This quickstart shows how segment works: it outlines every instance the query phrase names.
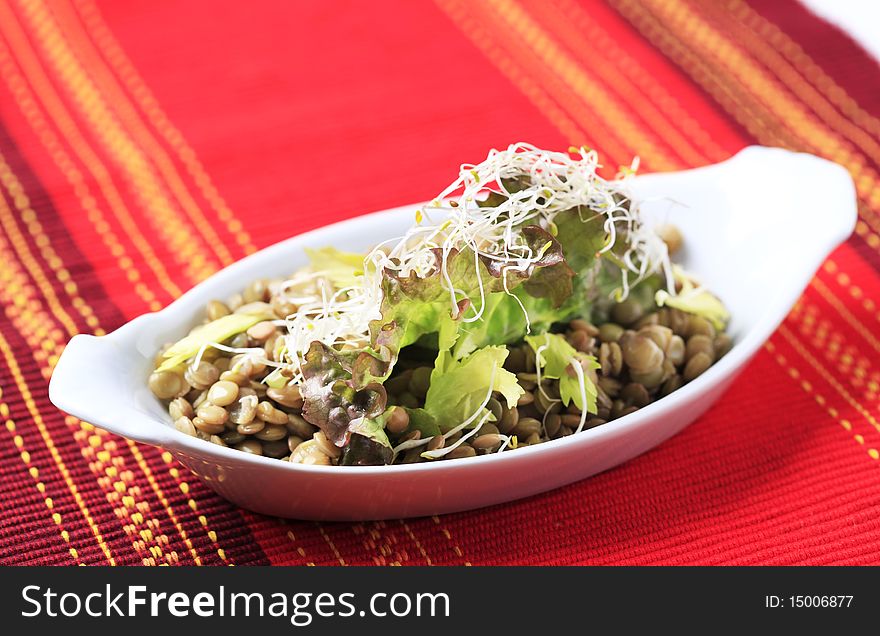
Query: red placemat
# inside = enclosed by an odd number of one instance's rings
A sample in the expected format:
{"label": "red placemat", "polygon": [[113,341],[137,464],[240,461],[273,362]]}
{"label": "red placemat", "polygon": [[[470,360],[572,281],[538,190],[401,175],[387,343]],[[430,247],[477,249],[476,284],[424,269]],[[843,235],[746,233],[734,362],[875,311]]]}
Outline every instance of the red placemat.
{"label": "red placemat", "polygon": [[[0,563],[63,564],[759,564],[863,564],[880,562],[880,274],[880,75],[877,64],[845,36],[792,1],[759,2],[512,0],[366,3],[37,1],[0,4],[0,302],[5,316],[0,323]],[[46,398],[47,379],[65,343],[75,333],[104,333],[145,311],[159,308],[202,278],[251,251],[330,221],[431,197],[451,178],[460,162],[480,160],[489,148],[523,140],[554,149],[588,143],[614,168],[639,153],[644,170],[669,170],[715,162],[754,142],[811,151],[846,165],[857,182],[861,215],[856,234],[825,263],[788,319],[719,404],[681,434],[651,452],[600,476],[530,499],[475,512],[423,519],[355,524],[280,521],[237,509],[218,497],[161,451],[128,442],[56,411]]]}

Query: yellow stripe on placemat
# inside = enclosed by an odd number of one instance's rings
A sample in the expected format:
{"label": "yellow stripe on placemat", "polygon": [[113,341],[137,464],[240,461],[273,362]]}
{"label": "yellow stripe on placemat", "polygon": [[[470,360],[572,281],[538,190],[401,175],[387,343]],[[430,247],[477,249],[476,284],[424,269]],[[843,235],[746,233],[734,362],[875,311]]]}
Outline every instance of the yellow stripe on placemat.
{"label": "yellow stripe on placemat", "polygon": [[[145,155],[150,159],[172,195],[196,226],[206,224],[203,233],[208,243],[220,257],[223,265],[231,264],[233,257],[214,229],[214,224],[204,215],[185,184],[184,180],[166,151],[153,135],[142,119],[134,103],[130,101],[83,27],[78,15],[69,2],[57,1],[51,4],[51,13],[58,35],[70,48],[88,71],[101,95],[118,116],[122,127],[143,150]],[[242,247],[246,253],[250,246],[248,236],[237,223],[238,231],[233,233],[233,240],[244,240]],[[46,5],[40,0],[36,4],[42,4],[44,10]]]}
{"label": "yellow stripe on placemat", "polygon": [[871,313],[876,321],[880,323],[880,313],[877,301],[870,297],[857,285],[853,282],[848,274],[839,270],[836,264],[833,260],[827,260],[823,265],[823,269],[829,274],[833,276],[837,284],[848,291],[851,297],[857,301],[861,301],[862,307],[865,311]]}
{"label": "yellow stripe on placemat", "polygon": [[195,152],[188,144],[182,134],[167,117],[152,93],[109,30],[96,6],[88,0],[75,0],[74,4],[88,35],[114,70],[119,81],[125,85],[131,97],[186,168],[203,196],[247,255],[257,250],[250,235],[222,197]]}
{"label": "yellow stripe on placemat", "polygon": [[[55,107],[55,111],[50,113],[56,121],[60,121],[62,128],[64,128],[64,123],[71,123],[72,119],[67,114],[62,103],[60,101],[56,96],[50,94],[49,97],[57,101],[53,104]],[[31,80],[40,80],[41,78],[38,74],[35,78],[34,73],[38,73],[41,74],[41,69],[39,69],[38,64],[33,64],[30,69],[31,73],[32,73]],[[132,239],[137,242],[139,240],[146,246],[146,242],[140,233],[136,228],[133,228],[132,235]],[[84,146],[80,150],[84,153],[89,152],[93,158],[95,153],[91,153],[90,149],[84,144],[86,143],[80,136],[78,141],[81,141]],[[187,534],[183,531],[182,526],[177,528],[188,547],[192,550],[189,544],[189,539],[184,535]],[[228,560],[222,547],[218,545],[217,548],[218,555],[220,555],[222,560],[226,561]],[[163,278],[167,278],[167,273],[164,272],[164,268],[157,270],[157,275],[161,281]],[[170,517],[175,524],[175,525],[179,526],[179,524],[176,520],[173,513],[170,513]],[[174,286],[170,291],[175,295],[179,293],[179,289]],[[161,501],[165,498],[160,489],[157,493]],[[103,166],[99,163],[93,166],[103,172]],[[200,558],[194,554],[196,562],[200,562]],[[19,51],[19,54],[26,54],[28,51]],[[70,133],[71,129],[68,125],[66,132]],[[145,463],[142,468],[149,470]],[[22,89],[20,81],[17,88]],[[190,504],[194,504],[194,500],[190,499]],[[216,538],[212,540],[215,544],[217,543]],[[46,99],[46,94],[44,93],[42,98]],[[136,273],[136,270],[131,270],[132,274]],[[168,278],[167,283],[173,285]],[[148,263],[153,259],[147,258]],[[7,21],[5,25],[9,26],[9,21]],[[74,126],[73,131],[78,133]],[[158,484],[154,481],[155,486],[158,487]],[[83,158],[88,159],[88,154]],[[113,250],[114,253],[119,253],[115,250]],[[151,308],[155,309],[157,307],[153,306]],[[49,90],[51,90],[51,86],[49,86]],[[206,532],[210,532],[209,528]],[[127,260],[130,264],[130,259]]]}
{"label": "yellow stripe on placemat", "polygon": [[[148,88],[104,24],[97,9],[88,2],[76,2],[76,7],[85,29],[85,33],[79,33],[79,25],[68,10],[64,8],[61,13],[66,17],[67,34],[83,47],[88,47],[90,37],[104,58],[87,51],[88,55],[101,78],[102,85],[112,96],[107,100],[129,115],[126,121],[132,129],[136,129],[138,138],[144,140],[155,160],[164,162],[164,150],[152,139],[150,130],[144,125],[138,114],[136,106],[142,111],[153,126],[177,154],[178,158],[187,168],[204,197],[209,203],[246,254],[256,250],[243,226],[219,194],[194,152],[186,143],[182,135],[167,118]],[[117,77],[102,67],[103,58],[108,60],[116,73]],[[127,87],[133,103],[129,104],[126,100],[127,96],[119,87],[120,82]]]}
{"label": "yellow stripe on placemat", "polygon": [[[308,560],[307,553],[300,543],[296,535],[292,529],[286,531],[286,535],[288,539],[295,548],[297,553],[304,559],[306,559],[306,566],[316,566],[313,561]],[[286,519],[279,519],[278,521],[282,526],[287,527],[290,525]]]}
{"label": "yellow stripe on placemat", "polygon": [[355,524],[351,527],[354,534],[360,538],[364,550],[375,553],[373,560],[374,564],[381,566],[399,566],[409,558],[406,552],[398,549],[396,537],[393,533],[389,535],[383,532],[387,527],[383,520],[370,523],[370,530],[362,523]]}
{"label": "yellow stripe on placemat", "polygon": [[[821,353],[828,364],[828,372],[835,373],[837,377],[848,377],[853,390],[868,401],[880,401],[880,370],[870,370],[871,363],[863,348],[852,343],[844,341],[840,331],[817,303],[802,303],[796,304],[787,322],[793,323],[792,330],[800,335],[802,341],[809,344],[817,355]],[[822,289],[830,295],[830,291],[822,282],[817,280],[816,290]]]}
{"label": "yellow stripe on placemat", "polygon": [[[20,220],[28,229],[40,251],[43,261],[49,264],[58,282],[69,296],[78,296],[78,286],[52,246],[21,184],[7,163],[4,156],[0,152],[0,184],[6,189],[18,212]],[[66,311],[62,312],[59,300],[51,284],[45,276],[17,225],[11,217],[7,217],[1,226],[12,243],[19,258],[34,279],[53,311],[71,335],[79,331]],[[98,335],[103,335],[104,331],[100,326],[92,308],[84,303],[76,303],[75,308],[87,325]]]}
{"label": "yellow stripe on placemat", "polygon": [[[0,350],[17,386],[19,392],[35,424],[74,500],[107,560],[111,565],[115,565],[115,561],[97,525],[91,515],[52,439],[20,370],[11,348],[4,337],[0,333]],[[61,518],[59,514],[55,522],[61,526]]]}
{"label": "yellow stripe on placemat", "polygon": [[[108,434],[74,418],[67,417],[68,425],[80,427],[73,435],[81,443],[83,455],[90,460],[89,466],[107,493],[108,500],[117,504],[115,511],[128,535],[133,538],[133,546],[140,551],[155,552],[144,556],[145,562],[151,563],[155,556],[164,557],[162,546],[169,541],[162,532],[154,533],[159,527],[159,522],[153,518],[143,516],[150,511],[147,502],[138,502],[137,489],[125,467],[124,459],[115,453],[117,441]],[[39,342],[35,349],[44,376],[48,379],[66,340],[59,332],[34,332],[34,325],[45,326],[46,321],[32,322],[20,315],[13,319],[23,336],[33,335],[32,346]],[[0,183],[4,184],[15,202],[23,219],[35,218],[35,214],[21,185],[0,154]],[[135,447],[132,454],[197,563],[200,559],[168,504],[151,471]],[[30,270],[33,275],[39,272],[39,266],[20,234],[14,220],[5,208],[0,207],[0,223],[7,234],[18,237],[20,249],[17,257],[35,268]],[[64,270],[48,239],[37,221],[28,226],[34,234],[34,241],[48,251],[46,262],[55,271],[58,279]],[[95,319],[88,322],[96,334],[103,333],[91,308],[79,294],[75,285],[69,280],[65,288],[75,306],[82,308],[85,315]],[[173,563],[178,559],[173,551],[167,555]],[[44,359],[40,354],[45,353],[47,344],[51,355]],[[155,551],[145,544],[155,541]],[[145,531],[139,527],[144,522],[149,528]],[[124,518],[132,520],[132,524],[126,524]]]}
{"label": "yellow stripe on placemat", "polygon": [[[535,60],[556,76],[562,79],[592,112],[599,113],[597,105],[602,104],[601,119],[628,148],[639,148],[640,153],[650,158],[653,169],[668,170],[675,168],[675,163],[640,124],[625,116],[626,106],[599,81],[574,59],[535,21],[517,3],[510,0],[488,0],[488,4],[494,9],[495,20],[504,20],[515,36],[515,49],[524,44],[531,49]],[[557,95],[557,101],[561,101],[563,95]]]}
{"label": "yellow stripe on placemat", "polygon": [[[68,415],[64,420],[71,426],[80,426],[73,434],[75,439],[80,442],[83,454],[111,502],[121,500],[125,507],[115,509],[118,518],[131,517],[126,509],[137,509],[142,514],[149,511],[148,505],[142,510],[135,496],[136,492],[121,455],[114,457],[112,462],[102,462],[96,449],[101,448],[112,456],[116,443],[106,432],[98,430]],[[50,322],[24,312],[16,312],[11,321],[28,342],[44,378],[48,379],[67,340],[59,330],[49,328]],[[4,200],[0,205],[0,223],[6,235],[18,242],[15,259],[4,263],[9,267],[21,262],[27,265],[29,273],[38,281],[42,270],[21,234]],[[0,182],[6,187],[22,218],[36,217],[27,196],[0,153]],[[89,322],[95,333],[103,333],[91,308],[78,293],[75,285],[66,285],[65,290],[75,305],[82,308],[93,320]],[[36,244],[48,247],[50,242],[38,223],[28,226]],[[21,293],[40,303],[39,298],[25,292],[30,286],[18,267],[18,284]],[[46,263],[58,276],[62,269],[61,262],[52,250]],[[123,526],[128,534],[141,534],[137,524]],[[156,545],[161,557],[161,545],[164,534],[156,535]],[[61,315],[55,314],[57,321],[69,316],[59,307]],[[158,529],[158,522],[148,518],[147,523]],[[136,548],[140,546],[142,539],[134,539]]]}
{"label": "yellow stripe on placemat", "polygon": [[[53,159],[74,187],[78,197],[89,214],[89,220],[129,278],[138,294],[146,301],[151,309],[156,309],[155,294],[135,275],[121,243],[101,214],[76,168],[55,136],[51,126],[41,112],[40,103],[44,106],[48,119],[54,124],[96,181],[101,192],[122,229],[156,274],[157,279],[172,299],[180,294],[180,290],[170,279],[164,265],[147,242],[126,206],[107,169],[91,148],[45,73],[28,39],[8,7],[0,4],[0,29],[7,41],[9,49],[1,46],[4,57],[2,67],[3,76],[16,99],[16,103]],[[39,103],[33,97],[31,87],[38,97]]]}
{"label": "yellow stripe on placemat", "polygon": [[547,6],[535,19],[548,20],[552,32],[575,56],[613,91],[619,94],[626,104],[634,104],[647,125],[652,127],[663,141],[675,150],[690,167],[709,162],[717,162],[728,158],[730,153],[720,146],[709,132],[681,105],[676,97],[640,64],[638,60],[600,25],[593,21],[588,12],[576,0],[554,0],[553,10]]}
{"label": "yellow stripe on placemat", "polygon": [[[776,346],[772,341],[768,341],[764,347],[793,380],[835,421],[840,424],[843,429],[852,435],[853,440],[860,446],[865,446],[865,440],[861,435],[852,433],[853,427],[850,421],[840,416],[840,412],[834,407],[829,405],[823,395],[819,392],[809,383],[804,382],[801,378],[800,372],[779,352]],[[875,460],[880,459],[880,452],[872,447],[867,447],[866,452],[870,458]],[[787,337],[791,335],[786,329],[782,335]]]}
{"label": "yellow stripe on placemat", "polygon": [[[171,299],[180,296],[180,289],[170,279],[165,267],[141,234],[106,169],[84,139],[73,120],[66,112],[52,86],[34,58],[20,48],[18,54],[21,65],[30,74],[27,79],[19,71],[6,44],[0,40],[0,72],[23,115],[53,161],[70,185],[89,222],[106,246],[121,271],[125,272],[135,291],[151,311],[161,308],[155,294],[143,281],[121,241],[106,219],[96,198],[91,192],[87,182],[42,112],[42,105],[76,155],[95,180],[111,211],[126,235],[155,274],[157,280]],[[16,41],[21,34],[10,32],[15,25],[0,19],[0,30],[11,41]],[[39,104],[30,89],[31,85],[39,98]]]}
{"label": "yellow stripe on placemat", "polygon": [[179,468],[172,455],[166,451],[162,451],[161,458],[168,468],[168,472],[177,483],[180,491],[187,499],[187,503],[190,509],[196,516],[197,520],[214,546],[218,555],[224,563],[232,565],[231,561],[227,555],[225,550],[221,546],[218,539],[217,533],[209,528],[207,518],[204,514],[199,512],[198,504],[192,496],[189,484],[186,480],[181,477]]}
{"label": "yellow stripe on placemat", "polygon": [[756,24],[759,34],[770,42],[810,81],[821,90],[822,94],[839,108],[839,110],[874,136],[880,137],[880,119],[867,112],[806,53],[801,46],[775,24],[766,19],[745,3],[738,0],[729,2],[733,10],[741,10],[745,21],[750,24]]}
{"label": "yellow stripe on placemat", "polygon": [[433,562],[422,544],[416,536],[409,524],[404,520],[400,519],[400,523],[409,537],[425,560],[427,565],[433,565]]}
{"label": "yellow stripe on placemat", "polygon": [[452,551],[458,558],[462,559],[465,566],[472,566],[471,562],[467,560],[461,548],[448,529],[443,523],[441,519],[438,515],[432,515],[431,520],[451,546]]}
{"label": "yellow stripe on placemat", "polygon": [[[828,302],[832,309],[840,315],[870,345],[876,349],[876,340],[871,335],[871,329],[855,316],[838,301]],[[763,109],[751,111],[748,116],[744,115],[742,102],[734,100],[732,104],[728,102],[738,117],[743,118],[747,117],[753,122],[757,119],[763,121],[766,128],[772,129],[784,126],[784,122],[772,119],[772,112]],[[821,281],[813,280],[810,285],[822,296],[827,300],[831,295]],[[835,387],[836,392],[845,400],[849,402],[856,401],[843,387]],[[687,44],[688,40],[682,36],[664,43],[669,44],[674,41],[680,45]],[[642,12],[633,15],[634,19],[643,21],[648,18],[646,13]],[[795,148],[800,144],[809,144],[811,140],[803,138],[794,140]],[[714,73],[710,73],[709,77],[723,76],[724,69],[716,68]],[[869,245],[878,246],[872,239],[876,239],[876,235],[871,234],[867,237]],[[653,26],[662,33],[663,24],[658,21]],[[854,386],[858,386],[858,378],[851,377]],[[859,402],[859,408],[866,412],[865,407]],[[698,39],[701,43],[706,39],[701,35]],[[874,425],[870,418],[866,418],[868,422]],[[709,56],[704,56],[700,59],[707,60]],[[833,264],[833,258],[828,261]]]}
{"label": "yellow stripe on placemat", "polygon": [[541,87],[512,63],[502,51],[487,37],[484,25],[466,12],[464,4],[455,0],[436,0],[437,3],[456,25],[489,60],[493,62],[502,74],[510,80],[549,121],[568,139],[573,140],[577,144],[587,143],[589,135],[555,103]]}
{"label": "yellow stripe on placemat", "polygon": [[[611,0],[615,7],[638,27],[643,28],[646,37],[657,42],[661,48],[682,54],[681,47],[689,47],[699,54],[683,51],[684,56],[695,56],[731,83],[741,84],[744,88],[741,99],[751,103],[751,107],[796,141],[792,145],[797,148],[814,148],[821,154],[847,167],[853,176],[859,196],[868,205],[860,209],[861,218],[856,230],[872,248],[880,250],[880,219],[877,209],[880,205],[880,182],[876,171],[866,165],[866,158],[840,139],[840,135],[826,126],[764,70],[740,51],[718,29],[713,29],[685,6],[660,0],[648,0],[637,5],[630,0]],[[730,112],[745,125],[749,125],[749,119],[735,106]],[[708,79],[714,83],[718,79],[710,74]],[[767,143],[762,134],[757,132],[758,138]]]}
{"label": "yellow stripe on placemat", "polygon": [[[27,243],[20,231],[11,212],[4,201],[0,206],[0,226],[12,245],[16,256],[31,275],[53,314],[64,328],[69,336],[77,334],[79,330],[67,312],[63,309],[52,285],[36,262],[29,250]],[[0,156],[0,183],[4,182],[1,175],[7,175],[11,174],[5,161]],[[12,200],[16,201],[13,194]]]}
{"label": "yellow stripe on placemat", "polygon": [[321,523],[315,522],[315,524],[321,536],[332,552],[338,561],[340,565],[344,566],[348,565],[335,544]]}
{"label": "yellow stripe on placemat", "polygon": [[147,479],[169,516],[178,533],[183,540],[191,555],[196,565],[202,565],[202,561],[195,548],[182,525],[179,521],[168,499],[162,490],[136,443],[126,438],[126,442],[130,449],[138,464],[142,469]]}
{"label": "yellow stripe on placemat", "polygon": [[801,356],[809,365],[813,367],[830,386],[843,397],[848,404],[864,417],[867,422],[877,431],[880,432],[880,421],[867,409],[852,396],[846,388],[842,386],[838,380],[831,374],[827,373],[826,368],[818,362],[815,358],[804,346],[795,335],[783,324],[779,329],[779,331],[789,343]]}
{"label": "yellow stripe on placemat", "polygon": [[[39,47],[50,65],[55,76],[69,93],[109,157],[117,164],[125,178],[131,183],[138,195],[140,203],[148,212],[147,217],[153,228],[168,246],[171,256],[190,277],[197,280],[204,279],[217,269],[218,264],[231,260],[218,240],[209,242],[201,238],[213,231],[205,217],[193,219],[191,224],[182,224],[176,213],[175,208],[147,158],[131,137],[121,126],[102,96],[60,34],[53,20],[40,5],[29,4],[22,9],[30,24],[28,33]],[[199,242],[217,251],[209,260],[196,252]],[[17,18],[9,11],[10,18],[17,22]]]}
{"label": "yellow stripe on placemat", "polygon": [[[838,394],[846,400],[851,399],[851,397],[846,390],[846,389],[841,386],[837,388],[836,386]],[[595,105],[596,111],[601,114],[603,113],[603,108],[605,104],[598,101]],[[545,70],[546,74],[552,72],[552,68],[548,66]],[[636,102],[633,106],[634,109],[638,109],[640,103]],[[535,76],[538,77],[543,77],[542,73],[536,73]],[[636,149],[632,149],[633,152]]]}
{"label": "yellow stripe on placemat", "polygon": [[745,47],[775,73],[778,79],[789,87],[828,122],[838,122],[836,130],[860,146],[869,156],[880,157],[880,144],[876,139],[880,134],[880,120],[861,109],[856,102],[801,49],[786,33],[764,18],[743,0],[727,0],[726,8],[732,15],[730,22],[744,36],[739,38]]}
{"label": "yellow stripe on placemat", "polygon": [[[818,118],[838,140],[843,148],[854,145],[855,156],[858,161],[869,162],[871,157],[880,158],[880,143],[850,120],[839,113],[829,101],[789,63],[760,37],[744,26],[738,16],[726,12],[720,14],[720,19],[730,24],[728,35],[733,46],[744,52],[767,69],[769,75],[790,92],[792,97]],[[705,15],[719,19],[718,11],[710,4],[705,4],[703,8],[704,13],[697,15]],[[864,171],[876,182],[880,176],[875,170],[866,166]]]}
{"label": "yellow stripe on placemat", "polygon": [[876,336],[876,332],[865,326],[863,322],[850,311],[831,291],[821,279],[815,278],[813,281],[813,286],[816,290],[859,335],[880,355],[880,339]]}
{"label": "yellow stripe on placemat", "polygon": [[[59,534],[64,542],[69,545],[70,541],[70,534],[65,528],[61,514],[55,511],[53,501],[45,495],[47,489],[40,475],[38,467],[33,463],[31,454],[25,447],[23,439],[14,420],[11,416],[11,411],[4,397],[4,390],[0,385],[0,417],[3,421],[4,427],[13,438],[13,442],[20,458],[33,481],[38,492],[37,497],[43,500],[50,517],[57,527]],[[0,285],[6,285],[8,282],[5,268],[0,267]],[[71,547],[71,554],[75,561],[79,563],[78,553]]]}

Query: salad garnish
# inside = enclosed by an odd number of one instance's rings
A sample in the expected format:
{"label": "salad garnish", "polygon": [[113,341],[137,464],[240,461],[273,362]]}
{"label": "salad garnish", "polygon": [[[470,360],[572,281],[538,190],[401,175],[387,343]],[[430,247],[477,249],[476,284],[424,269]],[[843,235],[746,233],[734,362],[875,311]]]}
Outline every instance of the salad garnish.
{"label": "salad garnish", "polygon": [[[720,301],[672,263],[663,236],[643,222],[628,187],[638,160],[612,180],[600,177],[597,152],[584,147],[554,153],[520,142],[503,150],[492,150],[480,164],[462,164],[453,182],[415,212],[413,224],[401,237],[383,242],[364,255],[329,247],[306,250],[310,264],[231,313],[213,319],[164,352],[154,375],[199,367],[210,349],[232,355],[224,374],[236,378],[262,364],[260,383],[248,390],[298,391],[297,415],[320,430],[321,440],[341,450],[337,462],[346,465],[386,464],[417,451],[423,460],[463,455],[468,442],[528,398],[521,375],[511,371],[510,352],[523,341],[531,350],[538,401],[547,407],[538,425],[547,434],[547,416],[569,408],[579,416],[573,432],[580,432],[600,408],[599,361],[588,346],[576,348],[559,327],[575,319],[608,317],[610,311],[627,303],[639,308],[638,315],[663,306],[705,318],[719,331],[730,318]],[[420,399],[389,402],[389,388],[418,358]],[[479,448],[495,445],[494,452],[519,445],[518,436],[498,431]],[[544,381],[553,380],[558,394],[549,395]],[[262,333],[272,342],[258,347]],[[526,422],[520,428],[530,432],[536,425]]]}

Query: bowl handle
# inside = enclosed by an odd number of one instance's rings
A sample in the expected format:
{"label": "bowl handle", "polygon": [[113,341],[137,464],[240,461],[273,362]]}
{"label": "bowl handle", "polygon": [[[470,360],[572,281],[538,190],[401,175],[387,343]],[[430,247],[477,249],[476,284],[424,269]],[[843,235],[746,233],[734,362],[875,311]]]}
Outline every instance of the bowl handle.
{"label": "bowl handle", "polygon": [[125,367],[126,353],[112,337],[79,334],[72,338],[64,350],[51,377],[49,387],[49,399],[58,408],[94,425],[133,440],[153,445],[168,444],[172,436],[172,429],[157,422],[155,415],[139,407],[135,395],[147,391],[142,381],[138,387],[133,369]]}

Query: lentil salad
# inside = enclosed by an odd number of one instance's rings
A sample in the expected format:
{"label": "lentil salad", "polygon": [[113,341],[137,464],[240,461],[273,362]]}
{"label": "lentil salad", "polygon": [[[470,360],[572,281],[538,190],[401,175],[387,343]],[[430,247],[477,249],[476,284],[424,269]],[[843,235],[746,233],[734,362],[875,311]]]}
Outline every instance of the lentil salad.
{"label": "lentil salad", "polygon": [[428,205],[418,209],[412,230],[361,255],[330,248],[307,250],[310,264],[283,280],[257,280],[230,299],[208,302],[203,322],[186,337],[160,351],[147,385],[165,404],[177,430],[217,444],[296,463],[345,466],[408,463],[472,457],[547,442],[605,424],[658,400],[700,375],[729,350],[733,342],[725,331],[729,316],[720,301],[669,258],[682,248],[681,234],[672,226],[653,228],[644,223],[626,185],[638,162],[610,181],[599,176],[596,152],[574,147],[567,153],[551,152],[517,143],[502,151],[491,151],[483,163],[462,166],[457,179]]}

